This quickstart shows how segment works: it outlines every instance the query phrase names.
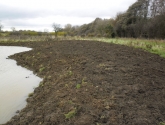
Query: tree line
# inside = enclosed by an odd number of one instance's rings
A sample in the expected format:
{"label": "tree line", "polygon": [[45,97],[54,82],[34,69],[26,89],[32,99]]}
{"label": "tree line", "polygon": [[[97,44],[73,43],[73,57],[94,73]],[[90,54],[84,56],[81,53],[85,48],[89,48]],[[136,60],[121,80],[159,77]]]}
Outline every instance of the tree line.
{"label": "tree line", "polygon": [[138,0],[128,8],[126,12],[118,13],[115,18],[116,19],[105,19],[97,18],[92,22],[88,24],[84,24],[80,26],[72,26],[71,24],[67,24],[63,29],[68,35],[73,36],[77,35],[80,36],[85,36],[94,37],[92,36],[99,37],[117,37],[115,36],[122,37],[145,38],[153,38],[164,39],[165,37],[165,0]]}

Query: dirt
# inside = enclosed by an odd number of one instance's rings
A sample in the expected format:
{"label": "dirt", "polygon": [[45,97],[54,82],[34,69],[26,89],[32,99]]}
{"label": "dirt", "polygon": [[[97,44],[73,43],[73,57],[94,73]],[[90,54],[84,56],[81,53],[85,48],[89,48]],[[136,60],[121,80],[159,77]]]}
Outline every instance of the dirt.
{"label": "dirt", "polygon": [[142,50],[119,45],[112,44],[93,41],[59,41],[57,42],[40,42],[18,43],[9,43],[4,45],[15,45],[33,47],[32,51],[14,55],[10,57],[16,60],[18,65],[20,65],[34,71],[39,76],[43,78],[43,82],[35,89],[33,95],[27,99],[27,106],[19,112],[19,114],[15,116],[8,122],[4,125],[85,125],[158,125],[162,122],[165,122],[165,59],[153,54],[151,54]]}

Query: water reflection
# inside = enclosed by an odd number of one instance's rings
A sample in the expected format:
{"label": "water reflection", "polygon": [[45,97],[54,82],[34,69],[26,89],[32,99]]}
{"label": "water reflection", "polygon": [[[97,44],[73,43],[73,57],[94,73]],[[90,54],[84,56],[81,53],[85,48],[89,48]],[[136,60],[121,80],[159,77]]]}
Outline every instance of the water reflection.
{"label": "water reflection", "polygon": [[30,48],[20,47],[10,47],[0,46],[0,124],[4,124],[6,122],[11,119],[11,117],[15,115],[17,110],[20,110],[26,106],[26,101],[25,101],[28,96],[29,93],[33,92],[33,89],[38,86],[39,83],[42,79],[34,75],[33,76],[33,72],[21,67],[16,65],[16,61],[10,59],[6,59],[9,55],[13,55],[13,54],[25,51],[27,51],[31,50]]}

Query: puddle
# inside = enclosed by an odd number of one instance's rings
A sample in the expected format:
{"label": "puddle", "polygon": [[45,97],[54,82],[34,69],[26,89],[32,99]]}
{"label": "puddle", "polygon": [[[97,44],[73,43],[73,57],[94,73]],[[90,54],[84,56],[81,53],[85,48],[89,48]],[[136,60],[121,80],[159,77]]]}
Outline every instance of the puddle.
{"label": "puddle", "polygon": [[16,61],[9,59],[5,59],[10,55],[17,53],[31,50],[31,48],[21,47],[12,47],[0,46],[0,124],[3,124],[10,120],[15,114],[16,116],[16,111],[19,110],[23,109],[26,105],[26,98],[27,98],[29,93],[33,92],[35,87],[37,87],[42,80],[42,79],[34,75],[32,71],[30,71],[25,68],[16,65]]}

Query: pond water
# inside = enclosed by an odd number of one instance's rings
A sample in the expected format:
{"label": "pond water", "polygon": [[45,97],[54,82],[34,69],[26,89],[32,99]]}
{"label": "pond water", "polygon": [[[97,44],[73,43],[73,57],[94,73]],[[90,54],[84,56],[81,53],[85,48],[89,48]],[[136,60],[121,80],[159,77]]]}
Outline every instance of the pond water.
{"label": "pond water", "polygon": [[37,87],[42,80],[42,79],[34,75],[32,71],[30,71],[25,68],[16,65],[16,61],[10,59],[6,59],[9,55],[13,55],[13,54],[31,50],[31,48],[21,47],[12,47],[0,46],[0,124],[3,124],[10,120],[10,118],[17,114],[15,113],[19,110],[23,109],[26,105],[26,98],[27,98],[29,93],[33,92],[35,87]]}

